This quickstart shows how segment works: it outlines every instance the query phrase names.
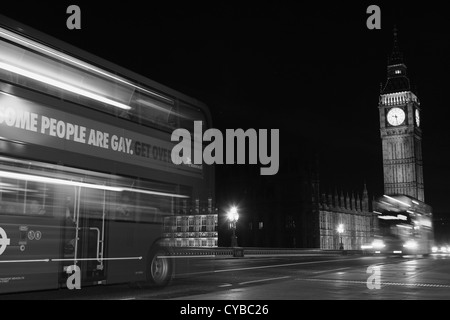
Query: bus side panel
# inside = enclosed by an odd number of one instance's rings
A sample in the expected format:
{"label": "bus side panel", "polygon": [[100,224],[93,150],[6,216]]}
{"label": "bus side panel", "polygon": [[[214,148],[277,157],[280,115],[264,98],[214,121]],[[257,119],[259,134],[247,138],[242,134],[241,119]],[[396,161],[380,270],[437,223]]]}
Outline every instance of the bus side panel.
{"label": "bus side panel", "polygon": [[107,283],[120,283],[142,281],[146,280],[146,260],[149,249],[153,243],[161,235],[161,226],[157,224],[109,221],[109,233],[107,243],[107,259],[109,257],[107,271]]}
{"label": "bus side panel", "polygon": [[60,247],[60,227],[58,221],[50,218],[18,217],[0,215],[0,252],[2,251],[1,247],[6,248],[0,256],[0,293],[28,291],[50,289],[54,289],[58,288],[58,271],[59,262],[54,262],[51,260],[59,257]]}

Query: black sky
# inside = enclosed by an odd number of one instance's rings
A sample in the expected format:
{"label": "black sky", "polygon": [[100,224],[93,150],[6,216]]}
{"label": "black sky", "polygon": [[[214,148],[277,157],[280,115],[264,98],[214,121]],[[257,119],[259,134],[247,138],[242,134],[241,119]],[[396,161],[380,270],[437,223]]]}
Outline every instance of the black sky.
{"label": "black sky", "polygon": [[[381,142],[379,134],[378,98],[381,82],[385,82],[387,57],[392,49],[392,29],[395,23],[399,30],[399,41],[412,83],[416,85],[422,108],[423,148],[426,202],[433,206],[436,215],[450,215],[446,203],[450,173],[449,105],[447,95],[449,85],[450,51],[446,12],[444,4],[420,4],[412,2],[374,3],[355,1],[344,5],[342,1],[306,5],[299,2],[241,2],[219,1],[200,2],[186,1],[178,3],[165,1],[92,3],[59,1],[55,3],[42,1],[34,4],[13,3],[1,4],[0,13],[184,93],[204,102],[211,108],[215,128],[231,128],[280,129],[280,138],[283,142],[280,157],[286,157],[303,152],[303,143],[313,144],[321,153],[321,177],[326,185],[358,190],[366,180],[370,192],[378,195],[383,192]],[[66,27],[66,8],[72,4],[80,5],[82,13],[82,30],[69,31]],[[372,3],[381,7],[381,30],[368,30],[366,9]]]}

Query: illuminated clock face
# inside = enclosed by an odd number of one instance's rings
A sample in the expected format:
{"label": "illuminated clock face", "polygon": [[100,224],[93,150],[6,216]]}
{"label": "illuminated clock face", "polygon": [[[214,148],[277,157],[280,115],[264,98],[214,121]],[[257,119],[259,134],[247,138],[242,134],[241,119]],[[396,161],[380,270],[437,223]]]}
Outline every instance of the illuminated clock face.
{"label": "illuminated clock face", "polygon": [[420,116],[419,111],[417,108],[415,111],[415,117],[417,126],[420,126]]}
{"label": "illuminated clock face", "polygon": [[390,109],[387,115],[387,120],[390,125],[394,126],[398,126],[402,124],[404,122],[405,118],[405,112],[400,108],[394,108]]}

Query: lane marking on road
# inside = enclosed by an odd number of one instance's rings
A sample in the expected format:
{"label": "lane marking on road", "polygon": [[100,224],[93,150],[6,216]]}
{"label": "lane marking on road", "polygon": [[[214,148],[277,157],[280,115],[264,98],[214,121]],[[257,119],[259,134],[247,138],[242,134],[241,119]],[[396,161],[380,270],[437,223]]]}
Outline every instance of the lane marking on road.
{"label": "lane marking on road", "polygon": [[216,270],[212,271],[215,273],[228,272],[239,271],[252,270],[261,269],[272,268],[283,267],[300,265],[317,264],[323,263],[342,262],[358,260],[362,260],[361,256],[360,258],[348,259],[344,259],[340,260],[340,259],[331,260],[315,261],[303,262],[284,264],[271,265],[261,266],[250,267],[240,268],[218,270]]}
{"label": "lane marking on road", "polygon": [[314,274],[326,273],[330,272],[334,272],[342,270],[350,269],[353,267],[345,267],[341,268],[334,269],[324,270],[311,272]]}
{"label": "lane marking on road", "polygon": [[281,277],[271,278],[255,280],[243,282],[239,283],[239,285],[251,284],[252,283],[264,282],[276,280],[291,278],[290,276],[285,276]]}
{"label": "lane marking on road", "polygon": [[[358,257],[360,258],[344,259],[338,259],[330,260],[316,261],[302,262],[283,264],[270,265],[262,266],[248,267],[228,269],[215,270],[209,271],[205,271],[189,273],[184,273],[178,275],[180,276],[187,276],[205,274],[219,273],[230,272],[241,271],[261,269],[285,267],[301,265],[318,264],[323,263],[343,262],[359,260],[364,260],[366,257]],[[378,258],[383,258],[382,256]]]}
{"label": "lane marking on road", "polygon": [[[248,270],[265,269],[271,268],[288,267],[301,265],[316,264],[323,263],[342,262],[360,260],[362,260],[366,257],[358,257],[360,258],[346,259],[325,260],[321,261],[314,261],[300,262],[281,264],[277,264],[265,266],[248,267],[242,268],[227,269],[207,271],[203,271],[187,273],[182,273],[178,276],[190,276],[202,274],[220,273],[225,272],[244,271]],[[375,257],[380,258],[385,259],[382,257]]]}
{"label": "lane marking on road", "polygon": [[132,297],[128,298],[124,298],[119,300],[125,301],[132,300],[136,300],[136,298],[135,297]]}
{"label": "lane marking on road", "polygon": [[232,286],[232,284],[226,283],[227,284],[223,284],[218,286],[219,288],[228,287]]}
{"label": "lane marking on road", "polygon": [[[389,282],[380,282],[380,285],[385,286],[399,286],[418,287],[422,287],[443,288],[450,288],[450,285],[431,284],[425,283],[409,283]],[[297,278],[294,280],[300,281],[321,282],[345,283],[352,284],[367,284],[367,281],[350,280],[332,279],[321,279],[301,278]]]}

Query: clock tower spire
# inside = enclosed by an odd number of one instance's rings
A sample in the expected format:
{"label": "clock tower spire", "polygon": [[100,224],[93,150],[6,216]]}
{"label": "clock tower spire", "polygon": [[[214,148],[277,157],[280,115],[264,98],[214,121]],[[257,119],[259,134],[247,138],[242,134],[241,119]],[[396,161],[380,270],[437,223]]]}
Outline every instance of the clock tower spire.
{"label": "clock tower spire", "polygon": [[382,86],[379,101],[380,129],[383,152],[384,192],[389,195],[402,194],[411,196],[424,202],[424,191],[422,157],[422,132],[420,126],[420,103],[418,98],[411,90],[410,80],[407,75],[407,70],[398,42],[398,32],[395,26],[393,33],[394,39],[392,52],[388,59],[386,83]]}
{"label": "clock tower spire", "polygon": [[387,79],[386,83],[382,89],[382,94],[386,94],[405,91],[410,91],[410,81],[407,75],[407,68],[405,64],[403,59],[403,55],[399,49],[398,38],[398,32],[396,27],[394,27],[393,34],[394,39],[392,52],[388,59],[387,75]]}

